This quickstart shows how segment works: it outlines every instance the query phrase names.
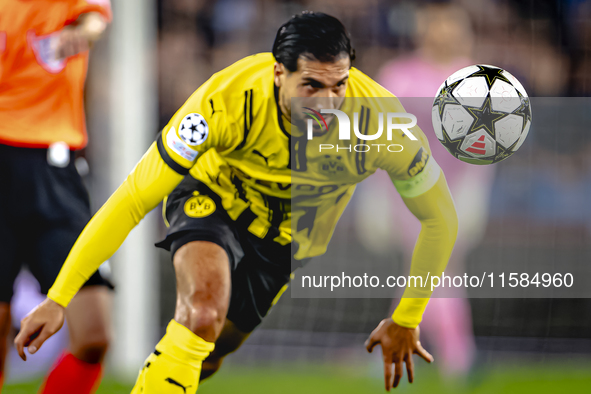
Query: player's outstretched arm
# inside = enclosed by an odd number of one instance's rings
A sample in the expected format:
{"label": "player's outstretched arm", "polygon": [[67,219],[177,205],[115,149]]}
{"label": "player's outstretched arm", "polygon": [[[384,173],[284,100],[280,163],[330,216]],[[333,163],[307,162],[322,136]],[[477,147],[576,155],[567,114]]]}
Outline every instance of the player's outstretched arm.
{"label": "player's outstretched arm", "polygon": [[437,173],[437,181],[426,191],[417,196],[410,197],[402,196],[407,207],[421,223],[421,231],[414,249],[411,263],[410,276],[420,277],[424,286],[407,287],[401,301],[393,314],[393,320],[401,326],[412,328],[417,327],[421,320],[422,316],[432,292],[431,287],[427,285],[428,277],[441,276],[450,258],[457,235],[458,227],[458,219],[453,200],[444,175],[432,157],[424,171],[425,173],[431,171]]}
{"label": "player's outstretched arm", "polygon": [[[420,220],[422,227],[412,258],[410,275],[422,278],[424,284],[428,276],[441,275],[446,266],[452,251],[457,234],[458,222],[455,207],[443,173],[431,157],[422,173],[406,181],[394,181],[396,186],[409,210]],[[434,359],[422,347],[419,340],[419,324],[432,292],[430,286],[407,287],[401,301],[391,318],[383,320],[372,333],[366,344],[369,352],[378,344],[382,345],[386,390],[396,387],[403,376],[403,367],[406,362],[409,383],[414,380],[414,370],[412,354],[417,354],[430,363]]]}
{"label": "player's outstretched arm", "polygon": [[48,293],[48,299],[42,303],[21,322],[21,331],[15,340],[15,344],[22,358],[25,359],[23,349],[28,345],[30,353],[34,353],[43,343],[60,328],[63,322],[63,310],[82,286],[101,264],[113,255],[123,242],[129,233],[145,215],[158,205],[184,178],[165,163],[154,143],[123,183],[89,222],[74,245],[54,284]]}

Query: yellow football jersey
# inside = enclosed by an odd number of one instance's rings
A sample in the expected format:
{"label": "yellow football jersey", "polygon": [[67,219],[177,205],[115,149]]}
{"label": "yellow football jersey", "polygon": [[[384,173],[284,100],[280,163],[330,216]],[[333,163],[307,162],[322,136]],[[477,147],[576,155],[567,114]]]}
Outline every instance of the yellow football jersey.
{"label": "yellow football jersey", "polygon": [[[292,243],[292,234],[298,246],[296,259],[303,259],[324,253],[337,222],[353,193],[355,185],[380,168],[387,170],[393,180],[405,180],[412,177],[409,167],[427,164],[430,152],[426,138],[417,126],[410,128],[417,141],[409,140],[400,129],[394,131],[391,140],[386,140],[386,133],[371,143],[375,145],[371,152],[355,151],[356,145],[365,141],[348,141],[348,148],[342,143],[338,152],[321,150],[320,144],[334,144],[337,131],[336,121],[331,123],[324,135],[308,140],[305,135],[291,127],[279,110],[277,92],[273,78],[274,57],[269,52],[248,57],[215,74],[192,95],[173,117],[161,134],[160,152],[166,162],[203,182],[222,198],[223,207],[234,221],[247,211],[255,217],[248,230],[263,239],[272,226],[280,228],[274,241],[284,244]],[[349,113],[358,113],[362,120],[361,133],[366,134],[378,127],[378,117],[370,114],[391,112],[400,113],[405,112],[399,101],[389,92],[357,69],[351,68],[345,97],[373,98],[384,97],[390,100],[371,100],[345,101],[350,107],[345,110]],[[432,185],[439,174],[438,167],[426,181]],[[402,151],[391,152],[386,147],[392,145],[403,146]],[[418,153],[421,160],[415,160]]]}
{"label": "yellow football jersey", "polygon": [[[246,213],[253,219],[248,228],[253,234],[286,245],[291,242],[298,249],[294,257],[301,260],[324,253],[338,220],[357,184],[379,168],[387,171],[409,208],[424,226],[413,254],[410,274],[422,276],[441,273],[448,261],[457,233],[457,216],[442,172],[430,155],[427,139],[417,127],[410,127],[414,140],[395,128],[370,141],[366,141],[379,127],[379,114],[406,112],[394,96],[355,68],[351,68],[346,94],[341,110],[353,116],[355,138],[339,141],[335,121],[310,139],[305,130],[290,125],[279,111],[273,77],[274,57],[270,54],[258,54],[244,59],[214,75],[194,93],[175,115],[127,178],[92,219],[78,238],[47,297],[65,307],[100,264],[112,256],[135,226],[172,191],[188,174],[204,183],[221,197],[223,207],[234,221]],[[430,289],[408,289],[392,318],[400,325],[413,328],[418,325],[431,293]],[[336,145],[334,150],[321,149],[322,145]],[[378,151],[365,152],[365,145]],[[403,146],[390,151],[389,146]]]}

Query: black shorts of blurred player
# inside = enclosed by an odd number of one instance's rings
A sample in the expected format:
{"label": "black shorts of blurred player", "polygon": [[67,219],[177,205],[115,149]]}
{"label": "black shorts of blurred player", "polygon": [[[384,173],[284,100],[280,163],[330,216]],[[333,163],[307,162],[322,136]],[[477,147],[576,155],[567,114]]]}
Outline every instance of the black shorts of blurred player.
{"label": "black shorts of blurred player", "polygon": [[[59,167],[48,163],[48,149],[21,148],[0,144],[0,363],[0,373],[3,369],[6,350],[6,340],[11,328],[10,310],[14,281],[22,267],[26,267],[38,281],[42,293],[46,294],[56,278],[72,246],[91,216],[88,195],[74,164],[74,152],[69,153],[70,157],[64,160],[65,167]],[[110,332],[110,307],[112,284],[97,271],[88,281],[83,290],[72,300],[65,312],[70,335],[70,352],[80,360],[90,363],[101,362],[109,344]]]}
{"label": "black shorts of blurred player", "polygon": [[234,222],[223,209],[220,197],[205,185],[188,175],[167,199],[164,212],[168,228],[166,239],[156,245],[171,251],[177,282],[177,301],[174,319],[202,338],[216,344],[215,348],[202,365],[201,380],[210,376],[218,370],[225,356],[236,350],[259,324],[287,287],[291,272],[291,245],[280,245],[272,240],[278,233],[278,228],[271,228],[263,240],[246,230],[256,217],[249,208]]}

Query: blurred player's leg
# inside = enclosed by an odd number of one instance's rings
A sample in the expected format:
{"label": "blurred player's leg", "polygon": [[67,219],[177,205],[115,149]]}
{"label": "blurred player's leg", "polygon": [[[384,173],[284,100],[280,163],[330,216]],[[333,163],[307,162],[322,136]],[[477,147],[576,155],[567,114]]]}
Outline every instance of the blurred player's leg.
{"label": "blurred player's leg", "polygon": [[178,393],[180,387],[186,394],[194,394],[197,390],[202,364],[214,348],[214,344],[222,330],[230,299],[231,279],[228,257],[223,248],[213,243],[204,241],[196,241],[185,244],[175,253],[173,258],[177,281],[177,302],[174,320],[170,322],[166,334],[156,346],[156,351],[148,357],[131,394],[153,394]]}
{"label": "blurred player's leg", "polygon": [[13,294],[13,286],[17,275],[20,270],[20,263],[17,257],[18,244],[16,238],[14,216],[15,207],[13,193],[15,189],[11,175],[12,167],[9,158],[9,152],[10,148],[0,144],[0,179],[2,179],[2,187],[0,187],[0,250],[2,254],[0,262],[0,392],[3,386],[6,352],[8,347],[7,340],[11,326],[11,311],[10,304]]}
{"label": "blurred player's leg", "polygon": [[71,302],[66,310],[66,318],[68,325],[70,336],[70,352],[78,358],[86,362],[95,364],[102,362],[110,342],[111,334],[111,319],[110,315],[112,296],[111,291],[107,288],[103,286],[88,286],[83,288]]}
{"label": "blurred player's leg", "polygon": [[95,392],[99,385],[102,371],[101,363],[107,351],[110,341],[110,323],[111,291],[105,286],[87,286],[82,289],[72,301],[66,310],[66,316],[70,337],[70,349],[62,354],[49,374],[41,391],[42,394],[65,393],[78,393],[83,394]]}
{"label": "blurred player's leg", "polygon": [[11,319],[10,308],[10,304],[2,302],[0,305],[0,391],[1,393],[3,382],[4,376],[4,372],[5,360],[7,349],[7,337],[10,331]]}
{"label": "blurred player's leg", "polygon": [[[31,157],[36,159],[36,166],[30,175],[34,180],[36,194],[45,196],[32,209],[37,225],[36,231],[29,230],[27,239],[34,246],[27,257],[29,269],[39,282],[42,294],[46,294],[52,285],[78,236],[91,217],[89,199],[81,178],[74,165],[74,155],[70,153],[70,160],[67,166],[63,168],[53,166],[47,162],[45,151],[31,153]],[[101,376],[101,363],[108,346],[110,335],[110,317],[108,312],[110,305],[110,284],[98,272],[93,274],[80,292],[72,301],[66,311],[71,341],[71,348],[59,358],[47,377],[41,390],[43,394],[65,393],[74,394],[89,394],[94,392],[98,386]]]}
{"label": "blurred player's leg", "polygon": [[456,378],[465,376],[469,371],[476,354],[476,348],[473,331],[470,306],[466,298],[432,298],[427,307],[422,324],[425,328],[425,332],[431,340],[435,351],[444,361],[440,367],[445,378]]}
{"label": "blurred player's leg", "polygon": [[219,370],[225,357],[239,348],[245,340],[249,337],[250,333],[246,333],[238,329],[230,320],[226,319],[223,329],[215,344],[215,349],[203,363],[200,379],[203,380],[209,377]]}

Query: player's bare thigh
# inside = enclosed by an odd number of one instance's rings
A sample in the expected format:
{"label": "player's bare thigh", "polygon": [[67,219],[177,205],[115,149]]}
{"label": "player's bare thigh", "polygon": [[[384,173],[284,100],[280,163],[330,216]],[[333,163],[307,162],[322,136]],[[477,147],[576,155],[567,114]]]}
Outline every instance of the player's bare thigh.
{"label": "player's bare thigh", "polygon": [[174,320],[190,329],[194,333],[206,341],[215,342],[222,330],[227,312],[229,303],[231,287],[231,276],[228,257],[224,249],[215,243],[204,241],[193,241],[182,246],[175,254],[173,260],[177,283],[177,301]]}

